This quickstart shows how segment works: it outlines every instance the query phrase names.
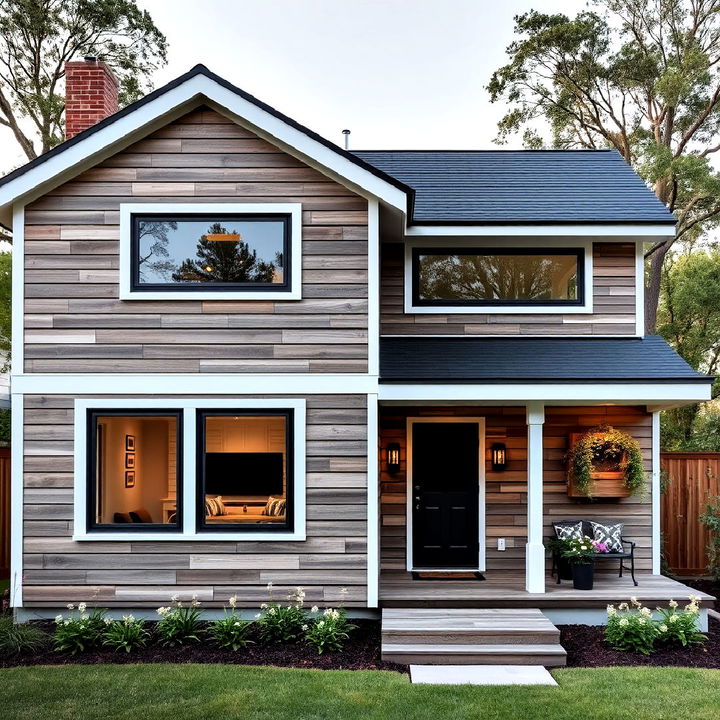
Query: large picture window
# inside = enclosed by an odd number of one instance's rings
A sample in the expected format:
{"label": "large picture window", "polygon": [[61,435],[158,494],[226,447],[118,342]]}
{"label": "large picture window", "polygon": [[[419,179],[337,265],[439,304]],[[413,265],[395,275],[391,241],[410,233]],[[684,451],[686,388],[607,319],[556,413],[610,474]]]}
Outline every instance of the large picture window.
{"label": "large picture window", "polygon": [[515,306],[519,307],[548,306],[581,306],[584,302],[584,250],[575,248],[516,248],[512,249],[460,248],[417,248],[412,249],[412,303],[416,306]]}
{"label": "large picture window", "polygon": [[198,415],[198,490],[197,513],[198,527],[204,530],[225,531],[231,528],[244,532],[292,529],[293,480],[292,475],[292,410],[280,410],[269,412],[260,410],[226,411],[199,410]]}
{"label": "large picture window", "polygon": [[88,476],[90,480],[88,511],[88,526],[93,529],[140,531],[151,529],[165,532],[181,529],[181,430],[182,422],[181,413],[174,411],[139,411],[135,412],[98,410],[88,412]]}
{"label": "large picture window", "polygon": [[213,213],[209,214],[132,214],[131,289],[136,292],[149,291],[230,291],[251,292],[261,290],[289,291],[290,265],[292,261],[290,250],[291,220],[290,215],[234,214]]}

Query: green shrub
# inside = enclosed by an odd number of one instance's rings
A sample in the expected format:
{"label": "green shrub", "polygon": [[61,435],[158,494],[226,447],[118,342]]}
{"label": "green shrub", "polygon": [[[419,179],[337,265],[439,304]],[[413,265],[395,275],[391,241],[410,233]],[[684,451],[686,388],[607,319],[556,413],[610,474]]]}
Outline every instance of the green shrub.
{"label": "green shrub", "polygon": [[12,617],[3,615],[0,619],[0,657],[9,657],[24,653],[37,653],[48,647],[50,640],[49,635],[36,626],[29,623],[15,623]]}
{"label": "green shrub", "polygon": [[672,599],[669,604],[670,608],[666,610],[657,607],[660,618],[657,625],[658,631],[658,641],[670,645],[679,645],[683,647],[705,643],[706,636],[697,630],[697,620],[699,613],[699,597],[690,595],[690,603],[678,612],[678,603]]}
{"label": "green shrub", "polygon": [[344,643],[349,637],[349,632],[357,627],[348,622],[346,612],[341,608],[337,609],[327,608],[322,615],[304,626],[306,642],[316,648],[319,654],[328,651],[339,651],[343,649]]}
{"label": "green shrub", "polygon": [[649,656],[653,651],[658,631],[652,618],[652,612],[647,608],[642,607],[634,597],[632,600],[633,608],[629,607],[627,603],[622,603],[617,611],[611,604],[607,609],[608,613],[607,625],[605,629],[605,640],[616,650],[639,652]]}
{"label": "green shrub", "polygon": [[297,588],[288,595],[289,604],[284,606],[272,599],[272,583],[268,587],[271,602],[261,605],[262,612],[256,616],[261,637],[267,643],[293,642],[302,637],[307,618],[303,606],[305,595],[304,589],[300,587]]}
{"label": "green shrub", "polygon": [[96,608],[88,615],[86,603],[79,603],[77,607],[77,615],[73,614],[76,606],[72,603],[67,606],[71,613],[66,619],[61,613],[55,619],[56,625],[54,635],[54,640],[57,651],[64,651],[73,654],[84,651],[94,646],[101,638],[105,630],[107,623],[111,621],[105,617],[107,610]]}
{"label": "green shrub", "polygon": [[134,650],[137,650],[145,646],[149,634],[145,627],[145,621],[136,619],[131,615],[126,615],[120,620],[115,620],[108,623],[103,636],[103,644],[117,650],[124,650],[128,653]]}
{"label": "green shrub", "polygon": [[172,606],[158,608],[157,612],[161,619],[157,624],[156,629],[161,645],[172,646],[199,641],[198,635],[199,631],[201,610],[199,609],[200,603],[194,594],[188,606],[184,606],[177,595],[171,598]]}
{"label": "green shrub", "polygon": [[706,526],[710,534],[710,544],[707,546],[709,561],[708,569],[718,581],[720,578],[720,497],[714,497],[705,505],[705,511],[699,517],[700,522]]}
{"label": "green shrub", "polygon": [[244,620],[238,617],[235,612],[237,600],[236,595],[229,599],[230,612],[226,607],[224,617],[210,623],[208,630],[209,635],[218,647],[228,649],[235,651],[246,646],[252,642],[248,638],[252,622]]}

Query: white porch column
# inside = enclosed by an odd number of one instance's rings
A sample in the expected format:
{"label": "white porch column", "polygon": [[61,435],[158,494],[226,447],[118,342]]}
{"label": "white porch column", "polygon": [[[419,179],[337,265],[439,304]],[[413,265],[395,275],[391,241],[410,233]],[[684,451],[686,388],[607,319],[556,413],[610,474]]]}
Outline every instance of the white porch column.
{"label": "white porch column", "polygon": [[545,593],[545,551],[543,543],[543,427],[545,411],[543,403],[527,403],[528,444],[527,449],[527,526],[528,534],[526,548],[526,591],[533,593]]}

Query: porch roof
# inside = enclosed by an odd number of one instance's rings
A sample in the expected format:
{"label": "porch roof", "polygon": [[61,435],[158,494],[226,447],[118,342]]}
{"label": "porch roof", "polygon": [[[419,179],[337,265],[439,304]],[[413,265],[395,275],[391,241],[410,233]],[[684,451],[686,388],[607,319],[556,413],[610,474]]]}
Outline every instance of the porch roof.
{"label": "porch roof", "polygon": [[380,343],[380,381],[386,383],[418,382],[489,383],[587,382],[594,383],[643,382],[657,383],[672,382],[712,383],[713,377],[695,371],[659,336],[651,335],[641,338],[536,338],[524,337],[502,338],[382,337]]}

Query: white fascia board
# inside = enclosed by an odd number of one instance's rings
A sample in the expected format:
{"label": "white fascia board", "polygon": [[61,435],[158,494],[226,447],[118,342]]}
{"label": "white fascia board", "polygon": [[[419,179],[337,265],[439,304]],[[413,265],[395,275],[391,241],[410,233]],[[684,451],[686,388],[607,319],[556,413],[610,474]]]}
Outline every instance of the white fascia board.
{"label": "white fascia board", "polygon": [[109,154],[116,152],[157,128],[204,102],[211,101],[232,114],[259,128],[282,144],[284,148],[290,148],[371,195],[404,212],[408,203],[405,192],[266,111],[204,75],[195,75],[179,85],[166,91],[153,100],[91,134],[84,139],[42,162],[0,187],[0,209],[5,211],[0,218],[10,222],[6,208],[20,198],[39,196],[87,168],[96,164]]}
{"label": "white fascia board", "polygon": [[378,399],[382,401],[469,401],[514,402],[524,404],[529,401],[542,401],[546,403],[565,403],[571,405],[588,403],[633,404],[695,403],[711,399],[710,384],[702,383],[541,383],[523,384],[380,384]]}
{"label": "white fascia board", "polygon": [[13,393],[61,394],[86,395],[92,394],[155,395],[238,395],[359,394],[377,393],[378,377],[362,374],[229,374],[225,373],[167,374],[99,374],[26,374],[13,377]]}
{"label": "white fascia board", "polygon": [[[156,203],[120,203],[119,271],[120,285],[119,300],[179,300],[183,301],[214,300],[252,301],[265,300],[302,300],[302,203],[246,203],[240,202],[218,203]],[[289,282],[290,290],[285,292],[269,290],[235,291],[231,289],[219,292],[191,290],[145,291],[132,289],[132,215],[137,214],[171,214],[180,219],[187,214],[225,214],[229,213],[246,214],[289,215],[291,224],[290,257],[291,268]]]}
{"label": "white fascia board", "polygon": [[655,239],[661,240],[675,235],[674,225],[654,224],[619,224],[575,224],[521,225],[412,225],[405,228],[405,237],[456,237],[469,236],[478,237],[485,236],[508,237],[556,237],[577,236],[600,237],[608,241],[621,241],[625,238],[643,237],[649,242]]}

